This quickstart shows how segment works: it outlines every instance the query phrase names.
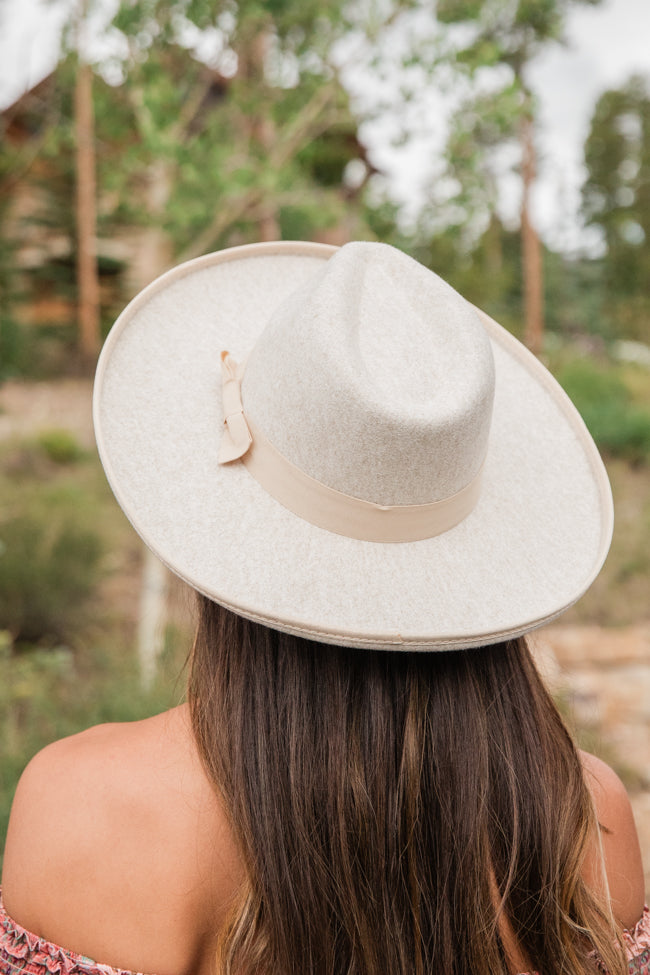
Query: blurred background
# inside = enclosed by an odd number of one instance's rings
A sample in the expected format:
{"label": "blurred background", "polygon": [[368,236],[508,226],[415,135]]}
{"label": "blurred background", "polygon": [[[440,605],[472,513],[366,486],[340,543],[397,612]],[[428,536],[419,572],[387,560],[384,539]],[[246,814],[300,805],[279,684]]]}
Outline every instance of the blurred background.
{"label": "blurred background", "polygon": [[630,791],[642,841],[650,890],[650,185],[650,5],[644,0],[53,0],[0,0],[0,846],[17,778],[28,760],[43,744],[96,722],[142,718],[184,699],[184,662],[191,640],[191,594],[146,553],[111,496],[94,450],[90,408],[93,369],[105,334],[129,298],[168,266],[223,247],[259,240],[300,239],[340,244],[352,239],[377,239],[396,245],[430,267],[522,339],[543,360],[576,402],[605,458],[614,491],[617,524],[609,560],[591,591],[557,624],[534,636],[539,661],[580,743],[613,764]]}

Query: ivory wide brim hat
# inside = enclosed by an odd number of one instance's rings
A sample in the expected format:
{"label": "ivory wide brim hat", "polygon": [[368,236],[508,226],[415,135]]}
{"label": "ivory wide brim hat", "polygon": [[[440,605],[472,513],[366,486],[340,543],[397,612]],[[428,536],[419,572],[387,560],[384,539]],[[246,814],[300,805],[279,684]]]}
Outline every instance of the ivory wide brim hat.
{"label": "ivory wide brim hat", "polygon": [[138,533],[163,563],[194,588],[242,616],[306,638],[355,647],[416,650],[468,648],[520,635],[557,617],[583,594],[600,570],[611,541],[613,513],[609,483],[600,456],[578,412],[548,371],[508,332],[421,265],[387,245],[355,242],[339,249],[317,244],[284,242],[236,247],[182,264],[153,282],[127,306],[108,336],[98,364],[94,397],[94,420],[99,453],[114,494]]}

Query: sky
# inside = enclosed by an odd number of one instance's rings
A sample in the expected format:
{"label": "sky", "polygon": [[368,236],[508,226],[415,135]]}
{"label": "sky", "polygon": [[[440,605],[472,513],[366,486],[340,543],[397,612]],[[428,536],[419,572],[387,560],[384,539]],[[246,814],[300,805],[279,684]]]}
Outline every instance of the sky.
{"label": "sky", "polygon": [[[532,66],[528,79],[539,101],[538,146],[540,156],[539,175],[533,200],[533,217],[547,244],[567,251],[598,248],[597,238],[582,228],[578,214],[580,187],[584,177],[582,149],[596,101],[601,92],[623,84],[634,72],[650,75],[650,0],[605,0],[598,8],[576,3],[567,17],[565,44],[549,45]],[[50,71],[56,62],[61,26],[70,5],[66,0],[0,0],[0,108],[6,106]],[[444,106],[429,93],[420,101],[416,98],[410,110],[417,122],[412,129],[416,132],[407,145],[397,148],[391,145],[396,120],[387,117],[365,125],[361,133],[374,164],[385,173],[391,195],[403,205],[405,214],[414,213],[426,194],[427,183],[431,181],[432,163],[444,139]],[[502,185],[501,206],[503,217],[515,219],[519,203],[519,181],[505,178]],[[362,103],[371,99],[374,87],[358,77],[351,80]]]}

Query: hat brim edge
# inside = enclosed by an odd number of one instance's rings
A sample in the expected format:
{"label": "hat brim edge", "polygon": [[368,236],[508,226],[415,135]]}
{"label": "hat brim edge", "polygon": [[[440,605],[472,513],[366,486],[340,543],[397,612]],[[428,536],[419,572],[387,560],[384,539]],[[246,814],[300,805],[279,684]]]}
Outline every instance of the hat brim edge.
{"label": "hat brim edge", "polygon": [[185,274],[231,260],[277,254],[327,258],[339,249],[335,246],[315,243],[282,241],[265,244],[244,245],[198,258],[171,269],[149,285],[133,299],[118,318],[105,343],[98,362],[93,401],[93,414],[98,452],[113,493],[135,530],[157,558],[171,571],[198,592],[220,603],[230,610],[255,622],[314,641],[351,647],[418,651],[468,649],[515,638],[550,623],[577,602],[594,581],[604,563],[613,533],[613,503],[611,489],[600,455],[582,418],[567,395],[533,354],[505,329],[480,309],[476,311],[489,336],[522,364],[534,381],[541,384],[555,401],[574,431],[589,461],[600,499],[601,529],[599,550],[591,571],[576,590],[557,609],[515,626],[509,625],[501,629],[469,633],[408,635],[403,637],[393,633],[362,633],[339,627],[315,628],[285,615],[280,618],[260,612],[258,608],[240,601],[234,602],[206,589],[199,579],[171,564],[159,548],[140,528],[113,470],[109,452],[105,447],[99,411],[99,402],[104,370],[123,326],[128,323],[141,304],[145,304],[153,294]]}

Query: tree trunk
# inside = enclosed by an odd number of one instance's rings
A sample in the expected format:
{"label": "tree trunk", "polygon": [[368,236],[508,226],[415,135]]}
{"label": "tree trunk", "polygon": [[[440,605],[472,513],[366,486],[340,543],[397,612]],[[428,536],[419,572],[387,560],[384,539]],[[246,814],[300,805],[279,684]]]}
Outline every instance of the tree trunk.
{"label": "tree trunk", "polygon": [[542,352],[544,327],[543,318],[543,273],[541,247],[539,237],[530,219],[530,196],[536,173],[536,160],[532,117],[527,111],[522,120],[521,129],[522,170],[521,238],[524,300],[524,342],[534,354],[538,355]]}
{"label": "tree trunk", "polygon": [[172,242],[164,227],[165,212],[169,202],[174,176],[172,168],[166,160],[158,159],[151,163],[146,174],[146,179],[141,191],[143,203],[148,217],[148,223],[146,227],[138,229],[136,236],[137,243],[133,248],[133,256],[130,262],[128,283],[133,292],[138,292],[171,267],[174,262]]}
{"label": "tree trunk", "polygon": [[[272,34],[267,26],[261,26],[249,39],[243,39],[238,51],[239,65],[239,76],[257,87],[265,86],[265,63]],[[248,120],[251,144],[260,148],[264,157],[268,156],[275,143],[276,129],[273,119],[268,116],[253,116]],[[258,219],[258,235],[260,241],[272,241],[280,239],[281,235],[276,204],[270,197],[260,209],[260,215]]]}
{"label": "tree trunk", "polygon": [[86,12],[86,3],[82,1],[78,25],[78,63],[75,90],[76,166],[77,283],[78,297],[79,346],[83,359],[91,363],[97,356],[100,345],[99,285],[96,250],[96,189],[94,135],[94,121],[92,97],[92,68],[83,61],[81,38]]}

